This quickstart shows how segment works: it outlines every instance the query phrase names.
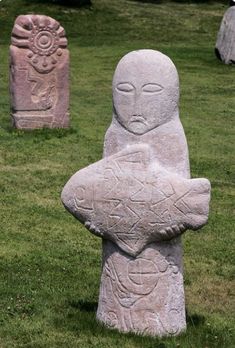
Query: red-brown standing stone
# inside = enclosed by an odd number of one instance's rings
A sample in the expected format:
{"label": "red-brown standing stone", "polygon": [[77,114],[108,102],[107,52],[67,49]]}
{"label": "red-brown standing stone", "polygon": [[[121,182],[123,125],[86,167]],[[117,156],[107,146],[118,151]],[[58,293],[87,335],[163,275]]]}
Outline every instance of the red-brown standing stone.
{"label": "red-brown standing stone", "polygon": [[10,81],[11,103],[11,114],[14,127],[21,129],[50,128],[66,128],[69,124],[69,52],[67,49],[67,41],[64,30],[57,21],[50,17],[39,15],[22,15],[16,18],[12,33],[10,51]]}

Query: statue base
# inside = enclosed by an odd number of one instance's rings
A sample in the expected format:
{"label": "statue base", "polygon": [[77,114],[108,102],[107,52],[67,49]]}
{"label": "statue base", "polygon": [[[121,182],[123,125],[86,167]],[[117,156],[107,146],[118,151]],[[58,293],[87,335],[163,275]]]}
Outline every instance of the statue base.
{"label": "statue base", "polygon": [[28,130],[47,128],[68,128],[69,126],[69,113],[67,113],[61,118],[55,118],[53,114],[49,113],[43,113],[40,111],[33,111],[29,112],[25,111],[18,111],[16,112],[11,114],[12,121],[13,127],[17,129]]}
{"label": "statue base", "polygon": [[171,241],[150,244],[136,257],[132,257],[123,252],[113,243],[107,240],[103,240],[103,261],[102,272],[97,319],[109,327],[115,328],[123,332],[132,332],[154,336],[162,336],[177,335],[186,330],[184,293],[182,268],[182,250],[180,236]]}

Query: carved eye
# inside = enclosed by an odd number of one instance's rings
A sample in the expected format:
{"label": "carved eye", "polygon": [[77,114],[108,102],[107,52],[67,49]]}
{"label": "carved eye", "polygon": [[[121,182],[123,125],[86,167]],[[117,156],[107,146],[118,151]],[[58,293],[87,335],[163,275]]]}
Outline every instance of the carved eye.
{"label": "carved eye", "polygon": [[161,92],[163,89],[163,87],[161,85],[153,83],[148,83],[150,84],[147,84],[142,87],[142,91],[146,93],[150,93],[153,94]]}
{"label": "carved eye", "polygon": [[134,91],[134,86],[132,84],[128,83],[119,83],[116,88],[117,88],[118,91],[122,92],[129,93],[133,91]]}

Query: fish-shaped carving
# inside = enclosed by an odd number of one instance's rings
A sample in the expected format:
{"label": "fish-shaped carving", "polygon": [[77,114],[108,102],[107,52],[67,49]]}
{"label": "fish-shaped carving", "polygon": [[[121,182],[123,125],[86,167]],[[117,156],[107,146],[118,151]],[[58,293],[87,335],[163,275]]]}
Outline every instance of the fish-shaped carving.
{"label": "fish-shaped carving", "polygon": [[155,160],[151,160],[149,145],[131,145],[114,155],[105,158],[77,172],[67,183],[62,192],[62,201],[67,210],[83,223],[88,230],[98,236],[112,241],[128,254],[134,256],[138,255],[144,248],[148,244],[155,241],[165,241],[176,237],[188,229],[196,230],[207,223],[210,197],[210,182],[206,179],[186,179],[176,174],[167,171]]}

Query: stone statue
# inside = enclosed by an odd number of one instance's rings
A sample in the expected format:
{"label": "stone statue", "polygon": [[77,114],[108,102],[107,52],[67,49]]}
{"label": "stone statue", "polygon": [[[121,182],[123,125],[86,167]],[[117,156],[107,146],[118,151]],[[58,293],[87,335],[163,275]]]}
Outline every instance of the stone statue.
{"label": "stone statue", "polygon": [[215,50],[216,55],[223,63],[228,64],[235,64],[235,7],[231,5],[227,10],[224,15],[221,24],[220,29],[218,33],[216,45]]}
{"label": "stone statue", "polygon": [[11,114],[14,127],[21,129],[30,129],[47,127],[50,128],[61,128],[68,127],[69,123],[69,53],[67,49],[67,41],[64,30],[57,21],[52,18],[41,15],[20,15],[16,20],[13,28],[10,49],[10,81],[11,103]]}
{"label": "stone statue", "polygon": [[181,234],[188,229],[196,230],[207,223],[210,195],[210,185],[207,179],[190,179],[187,145],[183,129],[179,117],[178,109],[179,89],[178,75],[175,66],[169,58],[161,53],[153,50],[138,50],[130,53],[123,57],[116,68],[113,81],[113,120],[105,136],[104,159],[77,172],[64,187],[62,194],[62,201],[68,211],[84,224],[88,230],[103,239],[103,264],[97,318],[108,326],[116,328],[120,331],[162,336],[178,334],[186,329],[182,263]]}

